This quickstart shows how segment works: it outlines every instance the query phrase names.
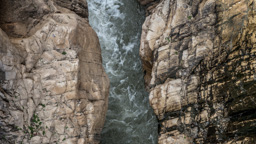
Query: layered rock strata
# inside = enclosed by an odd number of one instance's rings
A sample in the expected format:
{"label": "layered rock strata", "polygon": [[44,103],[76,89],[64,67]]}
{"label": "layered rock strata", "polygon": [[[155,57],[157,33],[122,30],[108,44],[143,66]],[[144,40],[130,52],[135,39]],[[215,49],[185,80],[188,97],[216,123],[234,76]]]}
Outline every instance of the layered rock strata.
{"label": "layered rock strata", "polygon": [[140,50],[140,54],[143,64],[146,88],[150,93],[149,97],[151,105],[159,120],[159,144],[183,143],[254,143],[256,139],[256,61],[256,2],[253,0],[162,0],[157,3],[147,4],[148,8],[148,15],[143,25]]}
{"label": "layered rock strata", "polygon": [[99,42],[95,32],[89,25],[88,20],[87,3],[83,0],[27,0],[23,1],[5,0],[1,0],[0,7],[0,79],[1,83],[0,94],[0,143],[29,143],[33,144],[44,143],[58,143],[87,144],[99,143],[100,137],[100,133],[104,123],[107,107],[108,100],[109,80],[102,67],[101,52]]}

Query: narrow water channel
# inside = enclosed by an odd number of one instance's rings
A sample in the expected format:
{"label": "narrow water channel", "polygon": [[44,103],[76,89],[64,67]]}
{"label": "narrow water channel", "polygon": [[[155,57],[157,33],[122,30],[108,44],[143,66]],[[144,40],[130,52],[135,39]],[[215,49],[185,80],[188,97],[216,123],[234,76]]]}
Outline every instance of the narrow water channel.
{"label": "narrow water channel", "polygon": [[140,6],[136,0],[87,0],[89,9],[89,20],[91,25],[98,35],[102,49],[103,65],[110,79],[111,89],[110,87],[109,104],[105,125],[102,132],[101,139],[102,137],[101,144],[157,144],[157,120],[148,102],[148,94],[144,88],[143,76],[140,58],[139,57],[139,51],[141,27],[145,17],[144,10]]}

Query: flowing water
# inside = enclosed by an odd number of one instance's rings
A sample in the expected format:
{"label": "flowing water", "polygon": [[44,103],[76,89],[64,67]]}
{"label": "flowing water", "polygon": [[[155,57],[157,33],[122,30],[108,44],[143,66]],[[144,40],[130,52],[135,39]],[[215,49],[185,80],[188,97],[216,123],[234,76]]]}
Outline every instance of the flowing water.
{"label": "flowing water", "polygon": [[105,125],[101,135],[102,140],[101,141],[102,144],[157,144],[157,120],[149,104],[148,98],[148,94],[144,89],[143,74],[139,54],[139,47],[141,28],[145,14],[143,9],[136,0],[87,0],[89,9],[89,20],[91,25],[98,35],[102,49],[103,65],[110,79],[111,89],[110,87],[109,104]]}

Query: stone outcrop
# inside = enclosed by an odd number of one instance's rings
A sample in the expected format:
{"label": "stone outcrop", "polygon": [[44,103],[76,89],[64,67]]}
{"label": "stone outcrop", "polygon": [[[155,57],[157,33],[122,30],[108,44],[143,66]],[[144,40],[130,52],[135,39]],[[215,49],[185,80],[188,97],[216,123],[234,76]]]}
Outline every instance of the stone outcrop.
{"label": "stone outcrop", "polygon": [[[140,55],[142,60],[145,77],[144,77],[147,90],[150,92],[149,99],[152,107],[159,120],[159,144],[165,144],[178,143],[182,144],[189,143],[252,143],[256,142],[256,117],[255,113],[256,107],[256,21],[256,2],[253,0],[162,0],[157,3],[147,4],[148,8],[148,15],[143,25],[140,50]],[[144,4],[145,1],[140,1]]]}
{"label": "stone outcrop", "polygon": [[60,143],[87,144],[99,143],[100,137],[100,133],[104,123],[107,108],[108,100],[109,80],[102,67],[101,52],[99,42],[95,32],[89,25],[88,20],[87,3],[83,0],[26,0],[22,1],[6,0],[0,0],[0,7],[0,88],[0,144],[13,143],[29,143],[33,144],[42,143]]}

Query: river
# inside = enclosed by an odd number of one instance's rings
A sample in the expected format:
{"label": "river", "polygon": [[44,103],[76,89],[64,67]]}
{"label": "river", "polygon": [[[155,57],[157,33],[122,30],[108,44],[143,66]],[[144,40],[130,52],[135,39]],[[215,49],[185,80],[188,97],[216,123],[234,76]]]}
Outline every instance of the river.
{"label": "river", "polygon": [[144,8],[140,6],[136,0],[87,0],[89,9],[89,20],[90,24],[96,32],[99,38],[102,51],[103,65],[109,77],[111,88],[110,87],[109,104],[105,124],[101,136],[101,144],[157,144],[157,120],[149,104],[148,95],[144,88],[143,73],[139,55],[139,51],[141,28],[145,18]]}

